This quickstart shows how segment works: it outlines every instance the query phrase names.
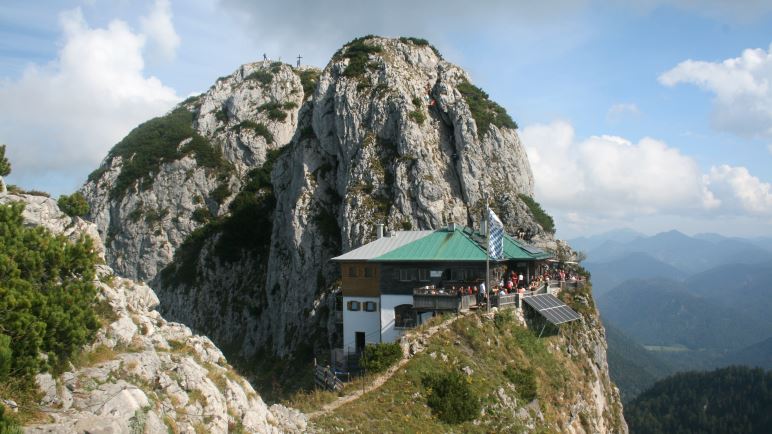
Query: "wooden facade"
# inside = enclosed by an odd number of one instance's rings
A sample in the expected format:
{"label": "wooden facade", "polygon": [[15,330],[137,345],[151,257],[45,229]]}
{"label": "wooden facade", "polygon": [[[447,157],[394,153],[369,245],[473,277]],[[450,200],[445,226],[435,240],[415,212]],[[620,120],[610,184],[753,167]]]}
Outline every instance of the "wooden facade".
{"label": "wooden facade", "polygon": [[378,264],[361,261],[357,262],[347,262],[341,263],[341,286],[343,296],[376,297],[380,296],[379,279],[380,273]]}
{"label": "wooden facade", "polygon": [[477,262],[455,262],[388,262],[380,263],[380,288],[382,294],[407,295],[412,295],[415,288],[427,285],[438,285],[442,282],[447,285],[471,283],[471,282],[484,280],[485,274],[485,264]]}

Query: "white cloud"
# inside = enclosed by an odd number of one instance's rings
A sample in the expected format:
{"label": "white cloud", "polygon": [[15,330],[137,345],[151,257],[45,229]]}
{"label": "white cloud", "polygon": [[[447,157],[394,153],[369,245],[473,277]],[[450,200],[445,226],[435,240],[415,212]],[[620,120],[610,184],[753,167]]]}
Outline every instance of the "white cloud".
{"label": "white cloud", "polygon": [[623,138],[614,136],[594,136],[577,143],[574,136],[574,129],[569,123],[558,121],[550,124],[529,126],[521,132],[534,173],[537,197],[548,206],[571,212],[583,211],[603,215],[621,216],[635,214],[651,214],[667,210],[700,210],[717,206],[716,200],[704,186],[701,173],[695,160],[657,140],[646,138],[635,144]]}
{"label": "white cloud", "polygon": [[640,115],[640,111],[637,105],[633,103],[617,103],[610,107],[607,113],[607,120],[614,122],[618,122],[627,116],[632,116],[634,117]]}
{"label": "white cloud", "polygon": [[9,144],[9,154],[14,166],[13,180],[22,183],[44,175],[51,176],[52,172],[85,174],[96,166],[105,155],[108,149],[139,123],[170,109],[179,99],[174,90],[163,85],[156,77],[145,77],[143,52],[146,36],[133,32],[125,22],[116,19],[103,28],[89,28],[79,8],[60,14],[60,23],[63,33],[63,43],[56,59],[47,65],[29,65],[20,79],[0,81],[0,142]]}
{"label": "white cloud", "polygon": [[732,132],[745,137],[753,137],[772,138],[772,45],[769,51],[758,49],[745,49],[740,57],[728,59],[721,62],[714,62],[687,60],[661,75],[658,81],[667,86],[674,86],[680,83],[687,83],[695,85],[714,94],[712,121],[717,129]]}
{"label": "white cloud", "polygon": [[772,215],[772,186],[751,175],[746,167],[738,167],[726,165],[713,166],[705,178],[710,189],[720,198],[723,209],[745,211],[751,214]]}
{"label": "white cloud", "polygon": [[181,40],[174,27],[172,20],[172,15],[171,6],[169,0],[157,0],[154,5],[149,15],[140,19],[142,33],[147,37],[150,44],[155,50],[161,56],[166,60],[170,60],[174,58],[177,48],[180,44]]}

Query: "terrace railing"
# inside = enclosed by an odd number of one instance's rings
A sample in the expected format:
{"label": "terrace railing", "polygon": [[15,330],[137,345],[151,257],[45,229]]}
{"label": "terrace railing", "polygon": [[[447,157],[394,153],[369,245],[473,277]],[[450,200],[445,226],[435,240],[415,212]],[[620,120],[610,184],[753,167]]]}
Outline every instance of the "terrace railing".
{"label": "terrace railing", "polygon": [[476,304],[476,295],[463,295],[461,296],[449,294],[440,294],[418,293],[414,292],[413,299],[413,306],[416,311],[453,311],[457,312],[467,310]]}

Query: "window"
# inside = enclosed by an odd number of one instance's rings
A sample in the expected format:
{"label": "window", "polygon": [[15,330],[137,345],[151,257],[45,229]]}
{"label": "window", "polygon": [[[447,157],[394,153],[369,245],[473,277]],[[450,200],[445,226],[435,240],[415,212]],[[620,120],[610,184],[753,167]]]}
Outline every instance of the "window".
{"label": "window", "polygon": [[430,279],[430,273],[428,269],[418,269],[418,280],[423,282],[431,280]]}
{"label": "window", "polygon": [[367,312],[375,312],[377,309],[377,304],[376,302],[368,301],[369,302],[364,302],[364,308],[363,310]]}
{"label": "window", "polygon": [[349,266],[348,271],[348,276],[354,278],[358,277],[357,268],[358,267],[353,266]]}
{"label": "window", "polygon": [[360,309],[360,302],[358,301],[349,301],[347,304],[348,310],[351,311],[359,311]]}
{"label": "window", "polygon": [[411,328],[416,326],[417,319],[417,315],[412,305],[408,304],[403,304],[395,307],[395,328]]}
{"label": "window", "polygon": [[467,278],[467,270],[465,269],[452,269],[451,272],[451,280],[456,281],[465,281]]}
{"label": "window", "polygon": [[364,277],[366,278],[370,278],[374,277],[374,267],[373,267],[368,266],[364,268]]}
{"label": "window", "polygon": [[402,281],[412,281],[417,280],[417,269],[413,268],[407,268],[405,269],[400,269],[399,272],[399,280]]}

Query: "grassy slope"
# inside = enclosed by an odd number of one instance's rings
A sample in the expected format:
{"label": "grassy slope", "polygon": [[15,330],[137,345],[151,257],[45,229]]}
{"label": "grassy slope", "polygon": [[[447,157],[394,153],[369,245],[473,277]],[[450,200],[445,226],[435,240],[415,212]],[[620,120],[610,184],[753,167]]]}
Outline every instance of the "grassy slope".
{"label": "grassy slope", "polygon": [[[517,397],[517,390],[504,373],[506,366],[532,368],[536,378],[538,403],[545,417],[545,422],[537,425],[536,432],[549,432],[560,431],[560,416],[577,392],[590,399],[590,392],[583,389],[584,381],[573,380],[584,377],[589,368],[589,359],[567,357],[565,338],[555,335],[538,339],[532,331],[517,325],[513,318],[500,315],[497,322],[472,315],[455,322],[449,329],[439,333],[431,339],[426,350],[415,357],[379,389],[313,421],[321,431],[366,432],[518,432],[527,430],[523,422],[516,418],[514,409],[501,407],[497,391],[502,387],[511,397]],[[439,421],[426,405],[427,391],[422,384],[422,379],[429,374],[446,370],[460,370],[468,365],[474,372],[469,379],[471,387],[482,400],[484,415],[477,420],[481,423],[468,422],[458,425],[447,425]],[[518,410],[529,403],[518,399],[515,406]],[[442,354],[447,355],[447,362],[443,360]]]}

